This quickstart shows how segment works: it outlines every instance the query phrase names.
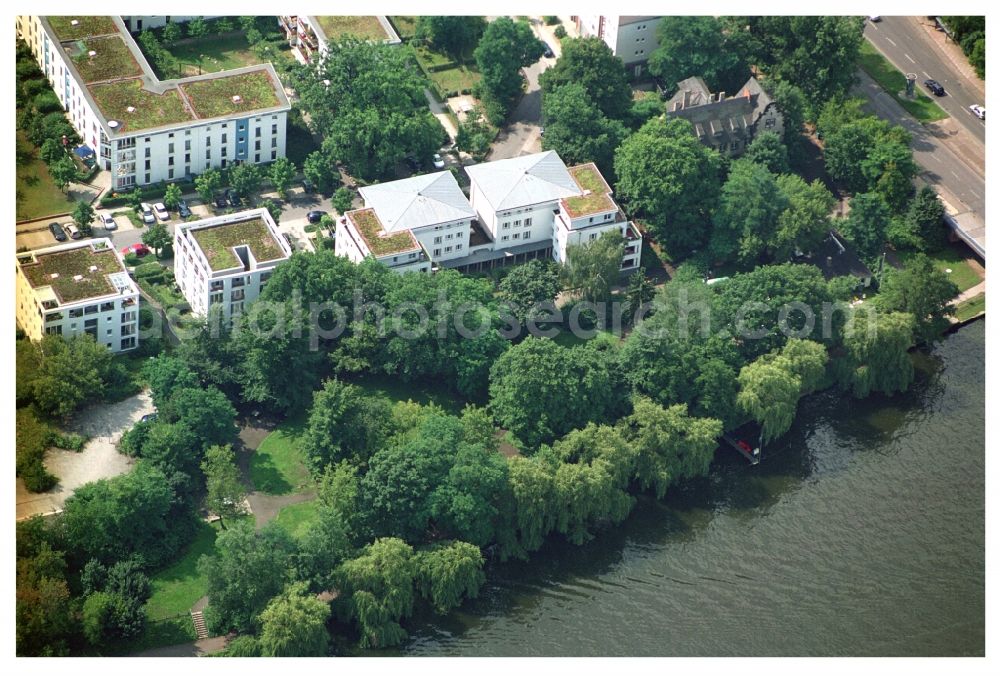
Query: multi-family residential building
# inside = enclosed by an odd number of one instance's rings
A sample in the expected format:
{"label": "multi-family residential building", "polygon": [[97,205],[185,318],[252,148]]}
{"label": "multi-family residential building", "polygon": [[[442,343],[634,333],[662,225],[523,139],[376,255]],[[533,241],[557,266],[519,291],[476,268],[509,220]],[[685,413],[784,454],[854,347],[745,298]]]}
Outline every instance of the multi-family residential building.
{"label": "multi-family residential building", "polygon": [[189,21],[196,18],[207,19],[214,19],[218,16],[205,15],[163,16],[128,16],[122,15],[121,19],[129,31],[138,33],[144,30],[148,30],[162,27],[169,23],[181,23]]}
{"label": "multi-family residential building", "polygon": [[702,143],[730,156],[740,156],[759,132],[768,131],[783,135],[783,114],[777,105],[752,76],[737,95],[726,98],[724,91],[713,95],[701,77],[692,77],[678,83],[678,91],[666,104],[666,117],[679,117],[689,121],[695,134]]}
{"label": "multi-family residential building", "polygon": [[330,40],[335,40],[346,33],[362,39],[390,44],[401,44],[401,39],[386,16],[325,16],[279,15],[278,22],[284,31],[290,45],[300,56],[303,62],[309,63],[325,51]]}
{"label": "multi-family residential building", "polygon": [[246,307],[257,298],[276,267],[291,256],[291,250],[267,209],[254,209],[175,225],[174,239],[174,275],[181,292],[191,305],[192,313],[198,316],[217,316],[227,323],[243,312]]}
{"label": "multi-family residential building", "polygon": [[40,340],[45,334],[57,334],[66,337],[87,333],[116,353],[138,347],[139,340],[138,329],[139,290],[128,274],[122,259],[107,237],[58,245],[17,254],[16,305],[16,319],[19,326],[31,340]]}
{"label": "multi-family residential building", "polygon": [[582,37],[597,37],[603,40],[615,55],[622,59],[626,67],[634,77],[639,77],[645,72],[648,59],[658,46],[657,29],[661,16],[616,16],[582,15],[571,17]]}
{"label": "multi-family residential building", "polygon": [[175,180],[241,162],[267,163],[285,155],[287,114],[291,106],[272,66],[267,64],[170,80],[158,79],[120,17],[92,16],[17,16],[17,32],[30,47],[79,134],[96,155],[102,168],[111,172],[113,191],[140,185]]}
{"label": "multi-family residential building", "polygon": [[621,233],[625,240],[622,271],[638,269],[642,237],[611,197],[611,190],[593,163],[567,168],[554,150],[467,167],[471,202],[467,200],[450,172],[442,172],[361,188],[366,208],[345,213],[337,227],[336,252],[359,262],[370,255],[399,271],[447,267],[470,272],[542,258],[565,262],[569,246],[591,242],[610,229]]}

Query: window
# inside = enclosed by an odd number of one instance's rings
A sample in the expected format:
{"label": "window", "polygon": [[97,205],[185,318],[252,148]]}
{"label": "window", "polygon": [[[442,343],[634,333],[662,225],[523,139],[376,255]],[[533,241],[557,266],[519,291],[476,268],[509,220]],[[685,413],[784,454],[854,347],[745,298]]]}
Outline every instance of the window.
{"label": "window", "polygon": [[532,225],[532,218],[529,217],[524,220],[524,223],[525,227],[528,227]]}
{"label": "window", "polygon": [[149,171],[151,168],[151,161],[147,159],[146,161],[145,159],[145,170]]}
{"label": "window", "polygon": [[169,143],[168,146],[168,153],[173,153],[174,151],[174,143]]}
{"label": "window", "polygon": [[120,344],[122,350],[130,349],[135,347],[136,343],[136,339],[135,336],[123,339]]}
{"label": "window", "polygon": [[146,158],[150,158],[151,156],[151,151],[149,147],[146,147],[145,149],[145,153],[144,157]]}
{"label": "window", "polygon": [[211,158],[211,150],[206,148],[205,155],[206,160],[210,160]]}
{"label": "window", "polygon": [[276,150],[272,150],[271,155],[271,159],[272,161],[277,159],[277,152]]}
{"label": "window", "polygon": [[261,154],[257,153],[255,155],[255,162],[258,163],[260,162],[260,155]]}
{"label": "window", "polygon": [[591,233],[589,237],[590,240],[594,240],[598,237],[597,233]]}
{"label": "window", "polygon": [[227,147],[223,147],[222,149],[221,156],[223,157],[227,157],[227,153],[228,149]]}
{"label": "window", "polygon": [[191,156],[190,153],[186,153],[184,158],[185,164],[189,164],[191,160],[190,159]]}
{"label": "window", "polygon": [[276,124],[272,124],[272,128],[271,131],[272,135],[276,135],[278,132],[278,125]]}
{"label": "window", "polygon": [[259,151],[261,148],[261,144],[260,140],[256,140],[258,141],[255,141],[255,150]]}
{"label": "window", "polygon": [[445,239],[449,239],[447,240],[453,239],[454,235],[453,233],[448,233],[445,237]]}
{"label": "window", "polygon": [[277,139],[276,137],[272,137],[271,140],[271,146],[272,148],[276,148],[277,146]]}
{"label": "window", "polygon": [[448,253],[452,252],[453,248],[452,246],[446,246],[445,248],[445,252]]}
{"label": "window", "polygon": [[256,138],[260,138],[261,136],[261,128],[259,127],[258,126],[255,130],[255,136]]}
{"label": "window", "polygon": [[521,232],[517,232],[512,235],[513,239],[520,239]]}
{"label": "window", "polygon": [[505,222],[502,227],[503,227],[504,230],[510,229],[510,224],[509,222]]}
{"label": "window", "polygon": [[463,244],[459,243],[455,245],[455,250],[457,251],[462,250],[463,246]]}
{"label": "window", "polygon": [[518,219],[513,222],[513,225],[515,228],[520,226],[522,222],[520,219]]}
{"label": "window", "polygon": [[503,240],[501,241],[508,241],[510,237],[508,236],[510,235],[503,235],[501,239]]}
{"label": "window", "polygon": [[211,145],[211,136],[208,136],[206,139],[206,147],[210,147]]}
{"label": "window", "polygon": [[171,155],[168,159],[168,166],[174,166],[174,157],[172,156]]}
{"label": "window", "polygon": [[433,256],[437,257],[441,255],[441,249],[439,248],[435,248],[433,251]]}
{"label": "window", "polygon": [[174,169],[172,168],[171,167],[168,171],[168,177],[169,179],[173,179],[174,177]]}
{"label": "window", "polygon": [[225,133],[223,133],[221,138],[221,142],[224,144],[228,143],[227,142],[227,134]]}
{"label": "window", "polygon": [[112,311],[116,308],[114,302],[106,302],[101,304],[100,308],[100,312],[107,312]]}
{"label": "window", "polygon": [[191,142],[190,140],[186,140],[185,143],[185,150],[188,151],[191,149]]}
{"label": "window", "polygon": [[434,243],[436,244],[440,244],[442,241],[442,237],[440,236],[436,236],[434,239]]}
{"label": "window", "polygon": [[220,291],[214,292],[210,294],[209,302],[212,304],[221,303],[223,299],[223,293]]}
{"label": "window", "polygon": [[530,239],[531,235],[530,231],[525,231],[523,234],[523,240],[527,240]]}

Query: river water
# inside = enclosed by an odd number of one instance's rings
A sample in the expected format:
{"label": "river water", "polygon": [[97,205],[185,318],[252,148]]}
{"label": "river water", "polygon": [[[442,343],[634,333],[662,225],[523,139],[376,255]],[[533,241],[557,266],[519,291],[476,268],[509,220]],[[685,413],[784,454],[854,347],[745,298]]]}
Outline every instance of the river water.
{"label": "river water", "polygon": [[857,401],[829,391],[802,401],[796,427],[766,450],[763,462],[752,468],[734,452],[719,451],[709,477],[676,489],[661,503],[644,499],[624,525],[601,533],[583,548],[553,541],[528,561],[491,566],[481,596],[445,618],[421,616],[406,624],[411,638],[398,652],[407,655],[517,656],[522,655],[984,655],[985,321],[979,321],[944,339],[930,354],[918,354],[918,380],[906,395]]}

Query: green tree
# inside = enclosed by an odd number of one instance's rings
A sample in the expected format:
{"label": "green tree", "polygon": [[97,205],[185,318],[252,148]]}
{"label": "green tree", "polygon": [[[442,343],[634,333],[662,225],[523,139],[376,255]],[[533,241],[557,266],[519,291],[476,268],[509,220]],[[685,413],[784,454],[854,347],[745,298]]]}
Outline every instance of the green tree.
{"label": "green tree", "polygon": [[800,176],[793,174],[784,174],[776,178],[776,184],[787,206],[778,217],[777,228],[768,245],[774,259],[779,261],[788,260],[798,251],[805,252],[815,251],[827,237],[830,229],[830,214],[837,201],[818,178],[808,184]]}
{"label": "green tree", "polygon": [[[164,205],[167,209],[175,211],[178,209],[182,196],[180,186],[175,183],[172,183],[167,186],[163,200]],[[170,23],[168,26],[177,24]]]}
{"label": "green tree", "polygon": [[828,357],[827,349],[821,344],[814,341],[791,338],[781,350],[773,353],[761,359],[771,358],[773,363],[778,365],[799,378],[801,385],[801,395],[810,394],[817,389],[825,376]]}
{"label": "green tree", "polygon": [[485,561],[478,547],[469,543],[457,541],[441,543],[427,550],[415,554],[416,584],[421,596],[429,601],[437,613],[445,614],[458,607],[465,598],[476,598],[481,587],[485,580],[485,575],[482,570]]}
{"label": "green tree", "polygon": [[66,152],[60,141],[54,138],[46,138],[39,150],[39,156],[46,164],[51,165],[66,156]]}
{"label": "green tree", "polygon": [[42,413],[54,416],[67,416],[79,407],[86,400],[101,396],[105,389],[107,377],[112,367],[112,356],[105,346],[97,343],[88,335],[75,336],[67,340],[57,335],[46,336],[38,344],[38,366],[29,385],[32,400]]}
{"label": "green tree", "polygon": [[639,312],[652,301],[656,293],[656,288],[651,279],[646,276],[645,268],[641,267],[629,277],[627,287],[625,291],[625,301],[624,314],[629,322],[634,322]]}
{"label": "green tree", "polygon": [[331,201],[331,205],[336,212],[342,215],[353,208],[353,194],[349,188],[342,186],[336,190]]}
{"label": "green tree", "polygon": [[486,156],[497,133],[497,129],[489,123],[482,106],[478,105],[466,114],[466,119],[459,122],[455,142],[457,148],[472,155],[477,161],[482,161]]}
{"label": "green tree", "polygon": [[465,55],[472,51],[483,34],[487,25],[485,18],[481,16],[421,16],[417,18],[416,37],[428,40],[437,49],[460,61],[464,60]]}
{"label": "green tree", "polygon": [[315,185],[318,190],[325,193],[331,192],[340,181],[340,174],[335,162],[321,151],[317,150],[309,154],[303,162],[303,173],[307,179]]}
{"label": "green tree", "polygon": [[719,195],[721,158],[717,152],[702,145],[691,131],[690,123],[680,119],[653,119],[624,141],[615,155],[616,191],[630,214],[645,219],[654,238],[676,256],[704,245],[708,241],[710,217]]}
{"label": "green tree", "polygon": [[482,77],[474,89],[474,94],[484,103],[487,116],[491,123],[497,125],[501,124],[523,88],[524,80],[521,70],[537,61],[542,56],[543,47],[527,23],[514,21],[507,17],[501,17],[488,24],[474,53],[477,66]]}
{"label": "green tree", "polygon": [[271,600],[260,616],[261,630],[259,641],[261,655],[268,657],[295,657],[326,656],[330,636],[325,626],[331,611],[329,604],[309,593],[303,583],[289,585],[280,595]]}
{"label": "green tree", "polygon": [[563,274],[567,287],[578,291],[582,299],[595,303],[605,302],[610,299],[612,288],[619,282],[624,243],[624,239],[618,230],[610,230],[605,232],[596,240],[568,246]]}
{"label": "green tree", "polygon": [[869,261],[875,259],[883,250],[890,221],[890,214],[889,209],[884,200],[880,195],[872,193],[858,194],[851,199],[849,204],[850,210],[848,216],[840,221],[840,230],[854,245],[861,256]]}
{"label": "green tree", "polygon": [[[583,88],[585,100],[603,116],[611,120],[626,120],[631,112],[632,94],[624,64],[601,38],[594,37],[570,39],[563,41],[561,54],[555,65],[545,70],[538,78],[544,100],[566,85],[575,85]],[[549,132],[549,110],[542,106],[546,119],[546,136]]]}
{"label": "green tree", "polygon": [[355,622],[361,634],[361,647],[386,647],[398,644],[407,636],[399,621],[412,614],[415,593],[414,583],[417,572],[412,547],[397,538],[380,538],[364,548],[360,556],[345,562],[337,569],[338,587],[342,593],[335,603],[335,610],[342,620]]}
{"label": "green tree", "polygon": [[698,418],[689,415],[685,404],[678,404],[665,408],[644,397],[634,397],[634,409],[632,414],[621,422],[625,439],[636,450],[634,476],[643,489],[654,489],[658,500],[665,495],[668,487],[677,481],[706,475],[723,429],[722,422],[712,418]]}
{"label": "green tree", "polygon": [[208,31],[208,26],[205,20],[201,17],[196,17],[187,23],[187,35],[192,38],[197,38],[206,35]]}
{"label": "green tree", "polygon": [[85,237],[89,237],[92,233],[92,229],[91,225],[96,215],[94,209],[90,203],[81,199],[76,204],[72,213],[72,218],[79,228],[81,233]]}
{"label": "green tree", "polygon": [[660,46],[650,54],[649,61],[650,72],[659,77],[672,90],[678,82],[690,77],[702,77],[713,91],[734,92],[745,83],[750,74],[747,58],[737,41],[718,18],[707,16],[669,16],[661,19],[656,30]]}
{"label": "green tree", "polygon": [[748,146],[743,156],[746,160],[762,165],[774,174],[784,174],[789,173],[788,150],[782,139],[776,132],[764,131],[755,137]]}
{"label": "green tree", "polygon": [[69,156],[64,156],[49,165],[49,172],[55,184],[60,190],[64,190],[68,187],[69,183],[74,182],[79,180],[79,172],[75,163]]}
{"label": "green tree", "polygon": [[522,265],[514,266],[499,284],[498,295],[500,299],[509,303],[513,316],[523,323],[530,319],[534,320],[545,314],[540,311],[539,303],[553,303],[561,290],[559,269],[553,262],[536,259]]}
{"label": "green tree", "polygon": [[924,248],[928,250],[936,250],[943,247],[947,240],[947,229],[943,222],[944,206],[934,190],[928,186],[923,186],[911,202],[905,217],[907,224],[920,239]]}
{"label": "green tree", "polygon": [[220,172],[215,169],[207,169],[204,173],[196,177],[194,181],[196,190],[203,202],[207,204],[211,202],[214,194],[222,185],[222,178]]}
{"label": "green tree", "polygon": [[229,181],[237,193],[245,197],[257,191],[259,188],[263,173],[259,165],[252,163],[245,162],[232,167],[229,171]]}
{"label": "green tree", "polygon": [[604,115],[582,85],[569,82],[549,91],[543,90],[543,114],[545,118],[545,135],[542,139],[543,150],[555,150],[563,161],[570,165],[590,162],[595,162],[603,174],[612,172],[615,151],[628,133],[625,125]]}
{"label": "green tree", "polygon": [[162,35],[164,43],[168,45],[174,45],[182,36],[182,29],[178,23],[172,21],[167,23],[163,30]]}
{"label": "green tree", "polygon": [[142,235],[142,242],[153,249],[158,259],[162,250],[171,243],[172,239],[170,233],[164,224],[160,222],[156,222],[149,227]]}
{"label": "green tree", "polygon": [[843,344],[846,355],[837,360],[835,367],[841,387],[852,392],[856,398],[865,398],[873,391],[889,395],[906,390],[914,378],[914,368],[909,351],[914,341],[915,322],[911,314],[899,312],[880,312],[876,307],[860,306],[853,309],[845,327]]}
{"label": "green tree", "polygon": [[759,359],[742,368],[738,377],[740,388],[737,398],[737,404],[761,426],[763,438],[765,442],[775,439],[786,433],[793,423],[802,385],[801,379],[782,365],[767,359]]}
{"label": "green tree", "polygon": [[272,185],[282,199],[286,199],[288,189],[296,174],[296,167],[291,161],[284,157],[280,157],[271,164],[268,172],[268,176]]}
{"label": "green tree", "polygon": [[878,307],[885,312],[901,312],[910,314],[915,320],[915,335],[919,340],[932,343],[939,339],[943,330],[949,326],[948,316],[954,313],[953,299],[958,295],[959,289],[947,275],[936,267],[933,260],[924,254],[917,254],[905,263],[902,270],[887,269],[880,291],[875,301]]}
{"label": "green tree", "polygon": [[270,199],[265,199],[260,203],[260,207],[266,209],[276,224],[280,223],[282,212],[282,207]]}
{"label": "green tree", "polygon": [[312,469],[317,472],[329,464],[347,460],[357,466],[367,462],[370,456],[384,444],[389,434],[388,424],[390,404],[384,397],[367,395],[359,387],[336,380],[328,380],[314,395],[307,426],[302,442],[302,449]]}
{"label": "green tree", "polygon": [[883,140],[872,148],[861,165],[861,170],[868,182],[868,187],[881,196],[894,211],[899,212],[905,208],[913,191],[912,180],[920,170],[912,157],[912,151],[909,145],[893,140]]}
{"label": "green tree", "polygon": [[153,405],[158,409],[163,408],[170,398],[175,390],[182,388],[196,388],[200,386],[197,376],[188,366],[186,361],[175,356],[169,356],[164,354],[150,358],[143,365],[141,374],[150,387]]}
{"label": "green tree", "polygon": [[239,469],[236,465],[235,456],[230,446],[213,445],[206,449],[201,468],[205,476],[207,492],[206,501],[209,510],[220,517],[224,523],[226,519],[232,519],[244,513],[243,503],[246,496],[246,490],[241,481]]}
{"label": "green tree", "polygon": [[733,163],[727,179],[721,190],[718,207],[713,216],[713,230],[710,247],[715,258],[723,260],[737,258],[743,265],[752,265],[762,257],[777,230],[779,218],[789,205],[778,187],[775,176],[764,166],[745,160],[738,160]]}
{"label": "green tree", "polygon": [[261,622],[259,616],[271,600],[283,590],[288,574],[289,560],[295,546],[284,530],[272,523],[257,532],[251,523],[239,522],[219,534],[216,539],[216,555],[202,556],[198,563],[198,571],[207,578],[207,590],[211,611],[206,619],[211,630],[221,633],[233,629],[243,632],[259,629]]}

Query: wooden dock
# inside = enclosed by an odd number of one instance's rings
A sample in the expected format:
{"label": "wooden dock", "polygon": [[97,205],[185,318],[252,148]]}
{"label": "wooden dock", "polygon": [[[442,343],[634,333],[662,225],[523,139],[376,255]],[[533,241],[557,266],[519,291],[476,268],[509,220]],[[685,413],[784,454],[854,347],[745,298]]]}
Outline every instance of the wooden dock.
{"label": "wooden dock", "polygon": [[749,461],[751,465],[759,464],[761,455],[759,446],[753,447],[746,447],[738,441],[728,434],[724,434],[721,439],[742,455],[745,459]]}

